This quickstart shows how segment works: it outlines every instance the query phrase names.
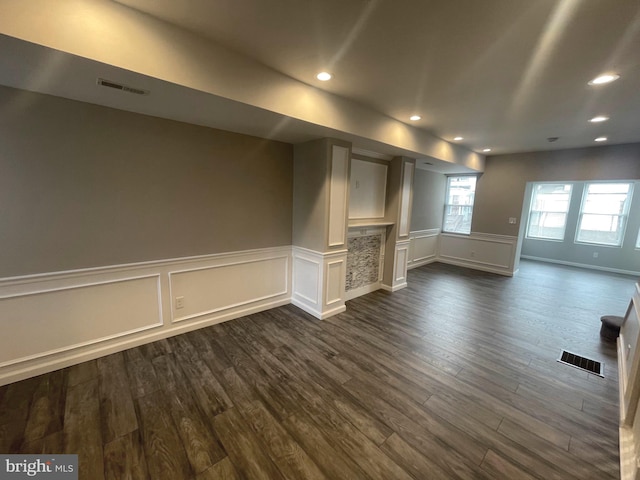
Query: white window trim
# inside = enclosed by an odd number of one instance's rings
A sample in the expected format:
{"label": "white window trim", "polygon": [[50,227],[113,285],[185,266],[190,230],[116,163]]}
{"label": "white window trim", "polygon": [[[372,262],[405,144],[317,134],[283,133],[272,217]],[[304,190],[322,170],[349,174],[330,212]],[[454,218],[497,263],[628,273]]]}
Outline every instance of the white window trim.
{"label": "white window trim", "polygon": [[471,216],[473,219],[473,212],[475,205],[475,189],[474,192],[474,201],[472,205],[456,205],[448,203],[449,198],[450,180],[451,178],[470,177],[476,177],[476,189],[477,187],[477,183],[478,175],[472,174],[453,174],[445,176],[447,183],[445,193],[445,199],[443,212],[442,229],[442,233],[452,235],[471,236],[471,228],[468,233],[464,232],[461,232],[445,230],[446,218],[447,207],[452,206],[458,206],[471,207]]}
{"label": "white window trim", "polygon": [[[632,200],[634,189],[634,183],[631,181],[603,181],[601,182],[585,182],[575,230],[574,244],[581,245],[615,248],[622,248],[625,240],[626,232],[628,225],[629,212]],[[578,240],[583,214],[584,205],[588,195],[589,186],[595,184],[617,184],[615,183],[629,185],[629,189],[622,214],[591,214],[589,215],[619,216],[624,218],[624,222],[622,230],[620,234],[620,244],[608,244],[596,242],[589,242],[582,240]]]}

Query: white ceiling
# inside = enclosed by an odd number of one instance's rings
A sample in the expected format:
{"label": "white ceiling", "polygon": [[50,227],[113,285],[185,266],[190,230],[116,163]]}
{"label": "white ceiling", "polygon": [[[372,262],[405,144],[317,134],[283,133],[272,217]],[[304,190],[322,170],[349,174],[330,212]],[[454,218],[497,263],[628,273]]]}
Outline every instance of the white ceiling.
{"label": "white ceiling", "polygon": [[[640,142],[640,0],[179,0],[118,0],[122,4],[199,34],[298,80],[351,100],[406,123],[414,112],[423,117],[416,125],[448,141],[458,134],[466,138],[460,143],[477,152],[488,146],[497,153],[591,146],[595,137],[605,135],[612,144]],[[605,70],[620,73],[621,79],[609,85],[588,87],[587,82]],[[323,69],[332,72],[335,79],[325,83],[315,80],[315,74]],[[611,116],[608,123],[590,124],[587,119],[600,114]],[[560,137],[555,143],[548,143],[547,137]]]}
{"label": "white ceiling", "polygon": [[[482,170],[483,148],[490,147],[492,154],[591,146],[597,136],[607,136],[610,144],[640,142],[640,0],[114,0],[31,0],[27,2],[0,0],[0,84],[126,110],[294,143],[329,135],[351,141],[359,153],[384,158],[403,154],[417,159],[419,167],[447,173]],[[99,76],[153,92],[142,98],[95,86]],[[586,82],[605,71],[620,73],[621,79],[609,85],[589,86]],[[335,78],[325,83],[314,78],[320,70],[331,70]],[[610,121],[594,125],[587,120],[596,115],[609,115]],[[423,116],[417,123],[407,120],[412,113]],[[0,113],[21,105],[0,107]],[[465,137],[461,143],[451,140],[458,135]],[[552,144],[547,137],[560,137]]]}

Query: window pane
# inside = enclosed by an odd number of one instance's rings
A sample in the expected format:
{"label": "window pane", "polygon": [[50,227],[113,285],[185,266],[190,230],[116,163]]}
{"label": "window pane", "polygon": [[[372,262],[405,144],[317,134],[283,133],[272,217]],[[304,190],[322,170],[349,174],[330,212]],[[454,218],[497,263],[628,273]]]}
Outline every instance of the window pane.
{"label": "window pane", "polygon": [[564,239],[566,220],[571,198],[572,188],[572,184],[534,184],[532,192],[532,197],[527,230],[527,237],[539,239],[562,240]]}
{"label": "window pane", "polygon": [[587,196],[583,208],[583,213],[606,214],[623,214],[627,197],[630,189],[630,184],[616,183],[618,184],[589,184],[587,191]]}
{"label": "window pane", "polygon": [[447,205],[473,205],[474,201],[475,188],[476,184],[476,177],[468,176],[461,177],[449,177]]}
{"label": "window pane", "polygon": [[444,223],[443,230],[447,232],[462,233],[468,234],[471,232],[472,206],[447,205],[445,209]]}
{"label": "window pane", "polygon": [[458,177],[448,177],[443,226],[443,232],[470,234],[471,230],[471,225],[476,183],[476,176],[460,176]]}
{"label": "window pane", "polygon": [[577,239],[578,241],[588,243],[594,243],[610,245],[621,245],[622,241],[622,235],[624,231],[624,223],[625,217],[616,215],[604,215],[584,214],[581,218]]}
{"label": "window pane", "polygon": [[587,185],[582,205],[576,241],[581,242],[617,246],[621,245],[624,234],[626,219],[632,191],[632,186],[628,183],[596,183]]}
{"label": "window pane", "polygon": [[562,240],[564,236],[566,220],[566,213],[542,212],[532,212],[530,217],[529,228],[529,237],[547,239]]}

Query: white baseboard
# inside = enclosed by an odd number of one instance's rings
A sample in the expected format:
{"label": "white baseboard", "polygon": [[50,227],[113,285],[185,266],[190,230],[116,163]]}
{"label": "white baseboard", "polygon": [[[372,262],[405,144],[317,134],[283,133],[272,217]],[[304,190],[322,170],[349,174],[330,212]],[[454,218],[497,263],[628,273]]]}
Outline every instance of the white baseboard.
{"label": "white baseboard", "polygon": [[[181,333],[289,303],[291,299],[291,247],[287,246],[182,259],[166,260],[138,264],[18,277],[0,280],[0,327],[5,334],[0,339],[0,385],[16,381]],[[184,306],[178,309],[174,299],[183,296]]]}
{"label": "white baseboard", "polygon": [[635,276],[640,276],[640,272],[606,267],[565,261],[546,258],[532,256],[526,255],[521,255],[521,258],[536,261],[548,263],[558,264],[562,265],[595,270],[621,274]]}
{"label": "white baseboard", "polygon": [[387,285],[383,283],[380,286],[380,288],[386,291],[393,292],[400,290],[407,287],[408,286],[407,282],[405,282],[400,284],[392,286]]}
{"label": "white baseboard", "polygon": [[409,270],[433,263],[437,262],[438,261],[438,257],[434,255],[434,256],[418,261],[414,261],[408,264],[408,268]]}
{"label": "white baseboard", "polygon": [[345,292],[345,298],[347,301],[372,292],[377,290],[381,288],[381,282],[376,282],[374,283],[350,290]]}

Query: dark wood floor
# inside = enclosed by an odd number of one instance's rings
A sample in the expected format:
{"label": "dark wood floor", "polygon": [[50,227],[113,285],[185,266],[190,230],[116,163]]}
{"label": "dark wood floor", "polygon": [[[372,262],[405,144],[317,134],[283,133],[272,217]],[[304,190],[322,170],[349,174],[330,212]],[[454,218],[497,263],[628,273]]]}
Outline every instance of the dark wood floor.
{"label": "dark wood floor", "polygon": [[[611,479],[618,478],[617,371],[614,346],[601,343],[599,317],[604,314],[623,315],[633,290],[634,278],[523,261],[519,275],[510,278],[438,264],[410,271],[408,288],[392,294],[379,291],[349,302],[347,312],[320,322],[290,305],[144,346],[0,388],[0,453],[79,453],[81,479],[320,479]],[[555,362],[562,348],[605,362],[605,379]]]}

